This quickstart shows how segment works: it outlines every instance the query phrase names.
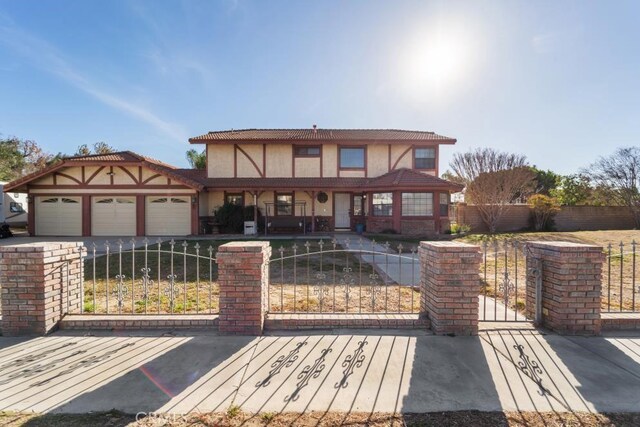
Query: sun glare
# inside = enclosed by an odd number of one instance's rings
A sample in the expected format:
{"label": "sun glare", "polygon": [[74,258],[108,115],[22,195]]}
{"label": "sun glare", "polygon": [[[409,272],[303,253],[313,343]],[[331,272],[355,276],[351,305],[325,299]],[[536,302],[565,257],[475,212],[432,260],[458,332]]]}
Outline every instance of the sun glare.
{"label": "sun glare", "polygon": [[451,31],[427,31],[416,36],[405,47],[403,56],[400,62],[402,83],[408,93],[415,96],[434,95],[451,92],[466,78],[470,78],[470,71],[474,54],[471,48],[472,42],[464,31]]}

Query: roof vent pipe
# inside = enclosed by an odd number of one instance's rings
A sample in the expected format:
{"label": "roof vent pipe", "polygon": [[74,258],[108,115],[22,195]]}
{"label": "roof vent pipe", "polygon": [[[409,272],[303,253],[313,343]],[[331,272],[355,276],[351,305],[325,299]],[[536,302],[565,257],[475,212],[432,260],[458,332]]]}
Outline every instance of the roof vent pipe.
{"label": "roof vent pipe", "polygon": [[313,133],[316,134],[317,134],[317,125],[315,124],[313,124]]}

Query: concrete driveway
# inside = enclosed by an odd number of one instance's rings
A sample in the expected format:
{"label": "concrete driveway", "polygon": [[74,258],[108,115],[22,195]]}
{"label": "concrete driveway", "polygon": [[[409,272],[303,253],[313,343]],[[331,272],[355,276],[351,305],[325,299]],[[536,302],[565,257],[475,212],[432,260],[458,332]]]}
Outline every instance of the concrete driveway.
{"label": "concrete driveway", "polygon": [[474,409],[486,411],[498,410],[615,412],[620,411],[637,411],[640,406],[640,335],[596,338],[563,337],[532,330],[485,331],[478,337],[438,337],[423,333],[355,331],[333,334],[246,337],[206,334],[112,333],[96,336],[60,332],[47,337],[30,339],[0,338],[0,410],[77,413],[115,409],[130,413],[158,411],[162,412],[223,411],[231,405],[238,405],[247,412],[349,411],[422,412]]}

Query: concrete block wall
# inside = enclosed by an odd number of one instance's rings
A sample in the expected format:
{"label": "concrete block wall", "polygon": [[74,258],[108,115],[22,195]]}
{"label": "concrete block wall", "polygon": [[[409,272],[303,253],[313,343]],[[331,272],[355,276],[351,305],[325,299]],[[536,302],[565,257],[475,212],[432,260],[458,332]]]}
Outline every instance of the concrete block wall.
{"label": "concrete block wall", "polygon": [[0,246],[0,281],[2,288],[2,332],[4,336],[33,335],[42,335],[54,330],[62,317],[68,313],[80,313],[82,308],[82,261],[85,251],[80,242],[45,243]]}
{"label": "concrete block wall", "polygon": [[[528,268],[533,265],[532,261],[536,258],[542,261],[542,326],[562,334],[573,335],[599,335],[601,331],[601,300],[602,268],[605,257],[601,247],[567,242],[530,242],[527,263]],[[535,278],[530,274],[527,274],[527,316],[534,319],[535,295]]]}
{"label": "concrete block wall", "polygon": [[232,242],[219,246],[217,256],[220,306],[219,319],[219,332],[225,334],[250,335],[261,335],[263,330],[265,317],[268,307],[268,290],[269,274],[268,261],[271,255],[271,248],[268,242],[255,241],[253,242]]}
{"label": "concrete block wall", "polygon": [[430,242],[422,241],[419,250],[421,266],[421,312],[428,316],[433,332],[438,335],[478,335],[478,298],[480,290],[480,272],[481,255],[479,246],[455,242]]}

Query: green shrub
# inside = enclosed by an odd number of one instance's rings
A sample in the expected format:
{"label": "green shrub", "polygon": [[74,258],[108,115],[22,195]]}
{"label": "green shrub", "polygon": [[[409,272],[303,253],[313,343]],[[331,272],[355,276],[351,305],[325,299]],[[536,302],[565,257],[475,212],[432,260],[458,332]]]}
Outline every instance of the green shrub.
{"label": "green shrub", "polygon": [[452,224],[451,225],[451,234],[461,234],[468,233],[471,229],[470,225],[464,224],[460,224],[454,223]]}
{"label": "green shrub", "polygon": [[[219,224],[221,233],[232,233],[236,234],[244,232],[244,221],[254,221],[254,209],[253,205],[243,207],[235,204],[226,203],[214,211],[215,221]],[[261,212],[258,208],[258,225],[260,225]]]}

